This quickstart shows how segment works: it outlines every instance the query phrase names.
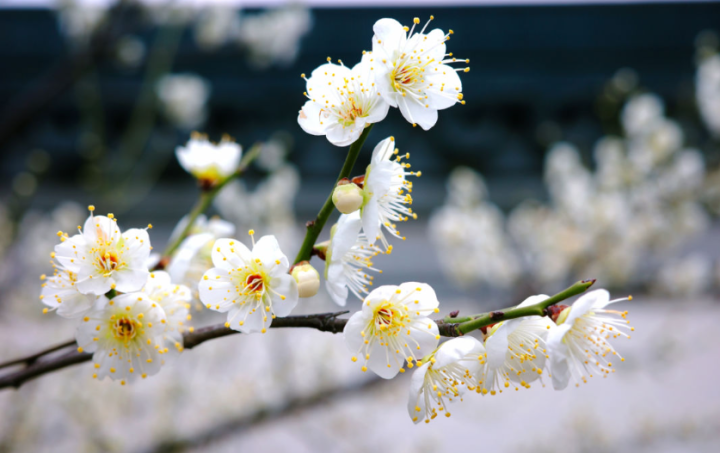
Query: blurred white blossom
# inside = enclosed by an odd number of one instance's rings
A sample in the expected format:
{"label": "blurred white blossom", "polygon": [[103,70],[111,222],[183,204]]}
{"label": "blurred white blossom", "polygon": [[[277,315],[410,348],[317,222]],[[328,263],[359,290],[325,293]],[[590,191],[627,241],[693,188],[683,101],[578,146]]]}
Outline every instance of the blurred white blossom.
{"label": "blurred white blossom", "polygon": [[720,137],[720,54],[716,54],[703,60],[699,65],[696,77],[696,97],[698,106],[703,120],[710,131],[716,137]]}
{"label": "blurred white blossom", "polygon": [[157,82],[156,91],[165,115],[175,125],[186,130],[197,128],[204,123],[208,115],[206,105],[211,93],[211,86],[209,81],[195,74],[169,74],[164,76]]}
{"label": "blurred white blossom", "polygon": [[244,15],[240,24],[237,41],[240,45],[248,50],[251,63],[260,68],[266,68],[272,65],[286,66],[293,62],[299,53],[301,38],[310,31],[312,24],[312,17],[307,7],[297,4],[290,4],[278,8],[251,15]]}
{"label": "blurred white blossom", "polygon": [[223,5],[217,4],[205,8],[201,11],[194,25],[194,37],[199,47],[204,49],[213,50],[236,38],[240,29],[240,16],[239,11],[231,7]]}

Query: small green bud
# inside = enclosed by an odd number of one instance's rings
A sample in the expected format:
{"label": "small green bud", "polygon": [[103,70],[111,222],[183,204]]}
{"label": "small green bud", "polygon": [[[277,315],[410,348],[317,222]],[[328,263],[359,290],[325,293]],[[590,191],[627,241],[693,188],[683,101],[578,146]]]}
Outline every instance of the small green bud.
{"label": "small green bud", "polygon": [[291,274],[297,283],[299,295],[300,298],[307,298],[316,295],[319,289],[320,283],[320,276],[316,269],[306,261],[302,261],[293,267]]}
{"label": "small green bud", "polygon": [[335,189],[333,193],[332,199],[335,206],[342,214],[349,214],[358,210],[362,206],[364,201],[363,192],[355,183],[348,183],[346,184],[338,185]]}

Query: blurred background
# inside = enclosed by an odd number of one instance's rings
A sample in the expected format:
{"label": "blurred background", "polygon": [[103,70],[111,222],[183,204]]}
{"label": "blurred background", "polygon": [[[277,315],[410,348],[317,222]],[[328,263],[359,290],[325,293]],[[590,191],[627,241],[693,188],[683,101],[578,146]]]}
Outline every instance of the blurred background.
{"label": "blurred background", "polygon": [[[289,257],[298,251],[305,222],[315,216],[343,162],[345,150],[303,132],[296,122],[306,84],[299,74],[309,73],[329,56],[352,66],[371,45],[373,23],[384,16],[405,22],[434,15],[433,26],[456,31],[447,47],[458,57],[471,59],[471,71],[462,75],[466,103],[441,112],[438,124],[427,133],[411,126],[394,110],[373,130],[355,172],[361,174],[376,143],[391,134],[422,176],[414,181],[413,208],[420,218],[399,226],[407,241],[395,241],[393,255],[376,257],[379,285],[422,280],[434,286],[444,309],[472,313],[512,305],[533,294],[555,292],[576,279],[595,278],[618,297],[633,293],[633,303],[624,304],[637,331],[632,340],[616,346],[628,359],[610,379],[559,392],[541,386],[504,396],[467,398],[448,419],[414,427],[405,411],[408,376],[378,383],[351,364],[340,335],[297,330],[214,340],[188,352],[152,378],[129,387],[92,380],[88,365],[67,369],[0,393],[0,451],[236,451],[242,449],[351,452],[381,447],[389,451],[444,451],[471,447],[510,451],[718,451],[720,444],[720,392],[709,378],[720,371],[714,344],[720,305],[720,2],[451,1],[437,2],[315,0],[307,4],[275,1],[51,0],[0,0],[0,362],[62,342],[73,337],[74,322],[41,312],[39,275],[50,272],[49,256],[60,230],[71,231],[84,220],[88,203],[118,216],[122,229],[154,224],[150,240],[161,251],[178,221],[189,211],[199,194],[193,180],[178,164],[173,151],[198,130],[216,140],[228,133],[247,149],[258,142],[263,150],[248,174],[222,191],[209,214],[230,222],[243,240],[248,229],[277,236]],[[298,314],[337,310],[322,289],[320,294],[299,304]],[[222,323],[223,316],[196,309],[195,326]],[[185,282],[192,286],[208,263],[198,262]]]}

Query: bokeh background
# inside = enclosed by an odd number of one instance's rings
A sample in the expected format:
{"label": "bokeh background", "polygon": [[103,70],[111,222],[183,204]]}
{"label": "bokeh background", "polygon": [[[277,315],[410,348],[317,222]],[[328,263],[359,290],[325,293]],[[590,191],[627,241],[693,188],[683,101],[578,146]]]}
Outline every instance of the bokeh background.
{"label": "bokeh background", "polygon": [[[41,312],[39,275],[51,271],[48,261],[58,230],[70,231],[85,218],[88,203],[117,216],[123,229],[152,223],[151,242],[160,251],[180,218],[191,208],[199,192],[173,155],[196,129],[216,140],[228,133],[246,148],[261,142],[262,154],[247,175],[221,192],[210,213],[233,223],[241,239],[248,229],[277,235],[287,255],[294,256],[302,239],[304,221],[314,218],[342,164],[345,150],[303,132],[296,123],[305,87],[301,77],[331,57],[353,65],[370,46],[373,22],[387,16],[404,22],[435,15],[434,26],[455,31],[448,50],[471,61],[471,72],[462,74],[466,104],[441,112],[438,124],[427,133],[411,126],[394,110],[373,131],[356,170],[361,174],[373,144],[391,134],[422,176],[415,182],[413,207],[420,219],[400,225],[406,241],[396,241],[393,254],[376,258],[378,284],[425,280],[435,288],[446,311],[476,312],[511,305],[534,293],[552,293],[579,278],[593,278],[619,296],[634,294],[627,308],[636,331],[631,341],[617,345],[627,360],[612,377],[559,393],[536,383],[531,390],[492,397],[471,397],[454,410],[452,419],[414,426],[404,412],[408,377],[378,383],[351,364],[340,335],[297,330],[215,340],[192,350],[152,378],[129,387],[92,380],[88,365],[67,369],[0,393],[0,451],[345,451],[439,451],[482,448],[503,451],[717,451],[720,447],[720,393],[712,378],[720,369],[714,344],[720,312],[720,37],[719,2],[487,2],[319,1],[311,4],[252,1],[2,1],[0,6],[0,362],[73,338],[74,322]],[[316,297],[300,302],[298,314],[336,310],[323,290]],[[193,315],[196,327],[223,322],[223,316],[199,310]]]}

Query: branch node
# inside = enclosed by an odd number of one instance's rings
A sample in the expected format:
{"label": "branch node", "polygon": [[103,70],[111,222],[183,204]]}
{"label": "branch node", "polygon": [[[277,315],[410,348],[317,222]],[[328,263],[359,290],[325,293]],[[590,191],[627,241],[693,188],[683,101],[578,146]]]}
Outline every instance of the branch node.
{"label": "branch node", "polygon": [[459,310],[456,310],[451,312],[450,311],[449,316],[451,318],[456,318],[459,314]]}

